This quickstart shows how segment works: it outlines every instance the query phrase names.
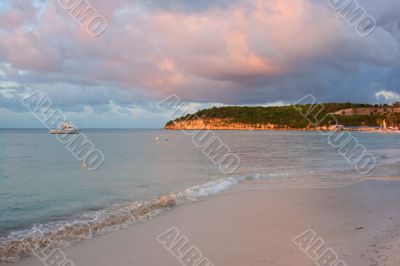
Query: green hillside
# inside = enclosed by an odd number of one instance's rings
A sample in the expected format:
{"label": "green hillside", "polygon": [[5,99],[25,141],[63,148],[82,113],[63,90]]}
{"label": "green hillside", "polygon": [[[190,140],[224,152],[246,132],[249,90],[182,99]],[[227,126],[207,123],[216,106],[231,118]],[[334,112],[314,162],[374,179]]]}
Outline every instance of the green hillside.
{"label": "green hillside", "polygon": [[[175,121],[184,121],[198,119],[225,119],[234,122],[246,124],[273,124],[280,127],[303,128],[310,126],[310,122],[300,113],[307,114],[311,121],[317,121],[312,118],[317,116],[317,119],[321,119],[330,113],[349,108],[358,108],[375,107],[372,105],[364,104],[342,103],[324,103],[323,108],[319,107],[310,112],[315,105],[297,105],[273,107],[243,107],[239,106],[219,107],[215,107],[208,109],[202,110],[194,114],[187,115],[176,120]],[[379,126],[386,117],[385,115],[351,115],[349,116],[335,116],[340,124],[347,126]],[[390,121],[400,121],[400,114],[392,114],[386,115],[390,117]],[[323,126],[334,123],[326,119],[320,124]],[[171,125],[174,121],[170,121],[167,125]]]}

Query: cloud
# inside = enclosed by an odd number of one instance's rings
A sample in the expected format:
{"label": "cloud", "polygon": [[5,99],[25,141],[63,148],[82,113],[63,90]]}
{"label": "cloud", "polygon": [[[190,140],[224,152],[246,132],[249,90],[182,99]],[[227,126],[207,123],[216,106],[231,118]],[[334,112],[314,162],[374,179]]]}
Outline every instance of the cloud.
{"label": "cloud", "polygon": [[154,103],[172,94],[176,94],[185,101],[203,106],[210,103],[233,104],[262,104],[266,102],[291,103],[312,92],[320,101],[347,101],[376,102],[375,94],[384,89],[400,94],[400,3],[396,0],[359,0],[360,4],[377,20],[378,27],[374,33],[366,38],[361,38],[325,1],[307,0],[207,0],[203,1],[173,0],[169,1],[153,0],[100,0],[91,2],[98,12],[107,18],[109,26],[104,34],[97,38],[90,37],[74,18],[54,1],[23,0],[13,1],[7,0],[0,5],[0,84],[15,84],[45,91],[58,105],[71,110],[88,110],[88,105],[96,112],[101,111],[112,102],[122,108],[131,104],[147,110],[153,110]]}
{"label": "cloud", "polygon": [[27,0],[3,0],[0,6],[0,29],[12,29],[21,25],[28,24],[34,20],[36,15],[37,10],[36,10],[31,1]]}
{"label": "cloud", "polygon": [[392,91],[391,91],[382,90],[376,93],[375,94],[375,95],[378,100],[382,100],[385,102],[393,103],[394,102],[400,101],[400,94]]}

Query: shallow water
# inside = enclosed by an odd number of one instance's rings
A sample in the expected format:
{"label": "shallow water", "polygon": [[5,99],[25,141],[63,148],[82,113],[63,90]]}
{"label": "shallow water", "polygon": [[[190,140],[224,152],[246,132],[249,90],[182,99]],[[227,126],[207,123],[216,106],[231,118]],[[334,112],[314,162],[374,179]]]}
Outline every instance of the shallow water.
{"label": "shallow water", "polygon": [[[121,208],[136,206],[137,202],[150,200],[165,195],[173,195],[174,200],[189,201],[217,193],[233,187],[240,182],[247,182],[259,187],[262,180],[274,180],[274,184],[310,184],[320,180],[351,180],[360,175],[336,150],[328,144],[328,139],[317,132],[218,131],[216,133],[241,159],[240,167],[232,176],[226,176],[193,144],[190,137],[178,131],[146,130],[82,130],[86,135],[105,155],[105,163],[97,170],[93,172],[81,170],[79,162],[53,135],[49,135],[46,130],[0,130],[0,237],[9,239],[21,235],[33,228],[47,228],[49,223],[68,222],[96,217],[102,217],[102,223],[111,214],[121,213]],[[389,176],[398,176],[400,172],[399,162],[400,148],[399,135],[389,135],[353,132],[352,134],[377,158],[378,165],[370,175]],[[156,137],[160,137],[161,141],[155,142]]]}

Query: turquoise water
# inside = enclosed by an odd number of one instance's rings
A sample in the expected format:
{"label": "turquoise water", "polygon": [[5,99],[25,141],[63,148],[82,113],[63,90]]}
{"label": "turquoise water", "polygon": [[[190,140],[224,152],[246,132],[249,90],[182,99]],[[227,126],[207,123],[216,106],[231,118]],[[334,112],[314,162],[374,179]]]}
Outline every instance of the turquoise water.
{"label": "turquoise water", "polygon": [[[359,176],[358,172],[340,156],[337,151],[328,144],[326,137],[314,132],[217,131],[218,136],[241,158],[240,168],[230,177],[237,179],[228,179],[192,142],[190,137],[178,131],[144,130],[83,130],[83,133],[105,154],[105,162],[98,170],[91,172],[82,170],[79,162],[54,136],[50,135],[44,130],[0,130],[0,237],[6,237],[12,232],[16,232],[52,222],[65,221],[83,214],[108,208],[117,204],[151,199],[213,181],[207,188],[197,189],[196,193],[202,196],[223,190],[226,185],[232,185],[232,180],[241,181],[243,177],[264,177],[278,179],[296,179],[301,180],[320,179],[353,178]],[[388,135],[356,132],[352,134],[377,158],[378,165],[370,175],[395,176],[400,175],[400,135]],[[169,140],[156,142],[155,137]]]}

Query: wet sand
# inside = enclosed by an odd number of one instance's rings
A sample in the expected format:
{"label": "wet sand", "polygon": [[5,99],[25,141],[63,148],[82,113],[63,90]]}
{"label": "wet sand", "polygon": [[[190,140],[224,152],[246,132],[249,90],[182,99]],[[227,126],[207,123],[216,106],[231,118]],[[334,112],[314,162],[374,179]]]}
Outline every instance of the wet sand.
{"label": "wet sand", "polygon": [[[286,266],[290,265],[303,266],[315,265],[313,261],[293,243],[292,239],[310,228],[325,242],[325,248],[332,248],[348,266],[382,265],[389,266],[400,265],[400,182],[391,180],[367,180],[344,188],[256,190],[221,194],[202,201],[175,208],[145,223],[135,225],[123,230],[75,244],[71,247],[63,249],[71,261],[77,266],[133,266],[169,266],[182,265],[180,261],[175,257],[157,240],[157,236],[173,227],[179,229],[180,233],[188,238],[189,243],[186,248],[196,246],[207,259],[215,266],[228,266],[239,265],[244,266],[275,265]],[[19,266],[38,266],[43,264],[35,258],[27,258],[12,265]]]}

